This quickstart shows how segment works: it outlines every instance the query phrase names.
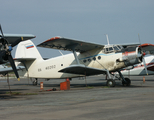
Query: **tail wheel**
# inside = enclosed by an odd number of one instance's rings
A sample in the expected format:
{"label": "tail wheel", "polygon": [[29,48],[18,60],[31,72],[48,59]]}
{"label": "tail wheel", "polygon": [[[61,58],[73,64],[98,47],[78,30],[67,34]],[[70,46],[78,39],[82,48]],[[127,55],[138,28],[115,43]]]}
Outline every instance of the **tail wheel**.
{"label": "tail wheel", "polygon": [[33,84],[35,87],[38,83],[37,78],[33,81]]}
{"label": "tail wheel", "polygon": [[125,78],[125,82],[124,79],[122,82],[123,86],[130,86],[131,84],[131,80],[129,78]]}
{"label": "tail wheel", "polygon": [[116,84],[114,80],[107,80],[107,86],[111,87],[115,87],[115,83]]}

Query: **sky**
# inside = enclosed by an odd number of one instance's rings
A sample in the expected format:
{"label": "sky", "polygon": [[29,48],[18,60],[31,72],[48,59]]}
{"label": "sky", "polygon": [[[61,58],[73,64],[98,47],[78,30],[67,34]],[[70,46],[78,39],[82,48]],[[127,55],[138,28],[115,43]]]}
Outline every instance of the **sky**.
{"label": "sky", "polygon": [[[139,43],[138,35],[139,33],[141,43],[149,43],[154,44],[154,40],[153,36],[154,30],[154,0],[0,0],[0,23],[2,27],[4,33],[25,34],[32,34],[36,36],[36,38],[31,40],[37,45],[52,37],[59,36],[73,39],[78,40],[100,44],[107,44],[107,42],[105,34],[108,34],[109,38],[110,44]],[[58,50],[55,50],[47,48],[42,48],[38,47],[38,49],[43,58],[48,58],[55,57],[61,55]],[[12,55],[14,58],[16,47],[13,48]],[[67,54],[69,52],[61,51],[63,54]]]}

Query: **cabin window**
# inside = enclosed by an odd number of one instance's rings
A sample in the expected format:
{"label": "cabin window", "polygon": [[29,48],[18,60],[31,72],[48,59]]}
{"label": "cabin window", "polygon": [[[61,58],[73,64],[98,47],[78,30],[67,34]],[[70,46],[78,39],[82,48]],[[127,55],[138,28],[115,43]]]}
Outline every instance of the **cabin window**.
{"label": "cabin window", "polygon": [[98,56],[98,60],[102,59],[101,58],[101,56]]}
{"label": "cabin window", "polygon": [[86,63],[86,60],[83,60],[84,63]]}
{"label": "cabin window", "polygon": [[93,57],[94,62],[96,59],[96,57]]}
{"label": "cabin window", "polygon": [[89,62],[91,62],[91,59],[88,59]]}

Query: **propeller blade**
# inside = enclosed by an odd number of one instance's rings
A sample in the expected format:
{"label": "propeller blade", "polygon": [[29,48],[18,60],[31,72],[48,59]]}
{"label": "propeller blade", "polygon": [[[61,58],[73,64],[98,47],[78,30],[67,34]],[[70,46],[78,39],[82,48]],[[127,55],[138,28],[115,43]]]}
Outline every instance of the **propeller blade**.
{"label": "propeller blade", "polygon": [[148,74],[146,63],[144,58],[144,56],[142,60],[145,68],[145,69],[147,76]]}
{"label": "propeller blade", "polygon": [[16,67],[13,59],[11,55],[8,55],[8,60],[10,63],[15,74],[18,80],[19,82],[20,80]]}
{"label": "propeller blade", "polygon": [[2,37],[4,37],[1,25],[0,23],[0,30],[2,34]]}
{"label": "propeller blade", "polygon": [[17,45],[17,44],[23,40],[23,37],[22,37],[18,39],[12,44],[10,45],[13,47]]}
{"label": "propeller blade", "polygon": [[146,63],[144,58],[145,54],[143,51],[141,43],[139,33],[138,36],[140,44],[140,48],[142,53],[143,58],[142,59],[145,69],[147,76],[148,74]]}

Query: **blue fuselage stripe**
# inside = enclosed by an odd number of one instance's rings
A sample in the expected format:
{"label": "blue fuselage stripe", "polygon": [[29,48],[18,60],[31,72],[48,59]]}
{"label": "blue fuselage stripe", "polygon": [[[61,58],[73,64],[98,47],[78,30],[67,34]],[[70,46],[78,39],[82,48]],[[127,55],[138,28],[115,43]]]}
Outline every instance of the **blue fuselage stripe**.
{"label": "blue fuselage stripe", "polygon": [[100,53],[102,54],[99,54],[87,57],[78,59],[81,60],[90,58],[99,56],[103,55],[101,56],[108,56],[116,54],[122,54],[120,53],[116,53],[106,54]]}

